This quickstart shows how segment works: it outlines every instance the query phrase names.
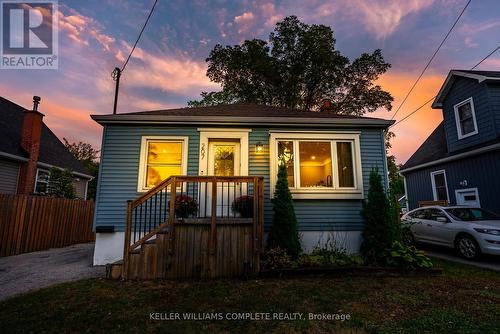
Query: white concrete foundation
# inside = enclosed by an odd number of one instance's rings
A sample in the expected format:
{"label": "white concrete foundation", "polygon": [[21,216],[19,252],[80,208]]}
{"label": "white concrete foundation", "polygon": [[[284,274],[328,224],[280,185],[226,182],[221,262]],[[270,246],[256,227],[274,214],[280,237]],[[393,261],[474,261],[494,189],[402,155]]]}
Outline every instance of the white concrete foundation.
{"label": "white concrete foundation", "polygon": [[359,252],[362,239],[361,232],[362,231],[299,231],[301,238],[301,242],[304,253],[309,253],[317,247],[334,246],[338,249],[344,249],[350,254]]}
{"label": "white concrete foundation", "polygon": [[103,265],[115,262],[123,259],[124,240],[125,232],[115,232],[113,233],[96,233],[96,239],[95,244],[93,264],[96,265]]}
{"label": "white concrete foundation", "polygon": [[[302,247],[304,252],[309,253],[317,247],[324,247],[328,245],[334,246],[339,249],[344,249],[349,253],[358,253],[362,240],[361,231],[299,231]],[[124,232],[115,232],[113,233],[96,233],[96,237],[94,255],[94,265],[103,265],[115,262],[123,258]],[[265,237],[267,240],[267,232]]]}

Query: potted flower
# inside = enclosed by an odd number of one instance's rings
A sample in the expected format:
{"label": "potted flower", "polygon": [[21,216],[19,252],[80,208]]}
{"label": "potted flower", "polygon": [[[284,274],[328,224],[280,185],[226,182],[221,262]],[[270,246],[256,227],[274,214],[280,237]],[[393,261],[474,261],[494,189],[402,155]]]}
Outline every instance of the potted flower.
{"label": "potted flower", "polygon": [[233,212],[239,213],[242,218],[252,218],[253,216],[253,210],[254,206],[253,201],[253,196],[246,195],[238,197],[234,200],[232,204],[232,208]]}
{"label": "potted flower", "polygon": [[[177,195],[175,199],[175,213],[176,217],[181,218],[187,218],[197,213],[198,207],[196,200],[189,196],[185,195]],[[168,210],[170,210],[170,200],[168,203]]]}

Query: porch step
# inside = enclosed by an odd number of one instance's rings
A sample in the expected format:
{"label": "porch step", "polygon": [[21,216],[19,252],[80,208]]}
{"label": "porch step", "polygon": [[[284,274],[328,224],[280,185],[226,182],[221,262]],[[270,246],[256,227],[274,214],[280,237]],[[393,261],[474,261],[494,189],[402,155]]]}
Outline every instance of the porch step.
{"label": "porch step", "polygon": [[123,260],[119,260],[111,264],[106,265],[106,278],[109,279],[114,280],[118,280],[122,277],[123,269]]}

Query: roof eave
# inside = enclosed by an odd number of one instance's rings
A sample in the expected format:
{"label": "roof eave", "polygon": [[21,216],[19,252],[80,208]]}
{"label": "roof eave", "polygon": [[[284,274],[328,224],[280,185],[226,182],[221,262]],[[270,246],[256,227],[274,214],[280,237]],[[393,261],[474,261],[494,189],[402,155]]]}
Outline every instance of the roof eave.
{"label": "roof eave", "polygon": [[353,119],[351,118],[315,118],[293,117],[238,117],[216,116],[179,116],[157,115],[125,115],[91,115],[92,119],[101,125],[110,124],[158,124],[162,123],[175,124],[184,124],[189,123],[196,124],[219,125],[281,125],[306,127],[319,126],[352,126],[385,127],[392,125],[395,121],[391,120],[364,118]]}
{"label": "roof eave", "polygon": [[490,77],[482,75],[464,72],[459,70],[451,70],[448,75],[445,81],[441,87],[431,107],[434,109],[443,109],[443,103],[444,99],[448,92],[453,82],[453,77],[458,76],[464,77],[477,80],[480,83],[484,81],[500,81],[500,78],[494,77]]}

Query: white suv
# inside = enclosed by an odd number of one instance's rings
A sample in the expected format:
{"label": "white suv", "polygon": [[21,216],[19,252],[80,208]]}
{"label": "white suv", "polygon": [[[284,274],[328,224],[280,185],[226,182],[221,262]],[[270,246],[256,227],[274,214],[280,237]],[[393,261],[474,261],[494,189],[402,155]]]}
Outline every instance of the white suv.
{"label": "white suv", "polygon": [[455,248],[460,255],[467,259],[474,259],[483,254],[500,255],[500,216],[493,213],[477,207],[454,206],[450,207],[432,206],[414,209],[402,216],[402,223],[409,226],[411,233],[410,237],[415,242],[434,244],[448,247]]}

